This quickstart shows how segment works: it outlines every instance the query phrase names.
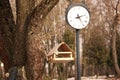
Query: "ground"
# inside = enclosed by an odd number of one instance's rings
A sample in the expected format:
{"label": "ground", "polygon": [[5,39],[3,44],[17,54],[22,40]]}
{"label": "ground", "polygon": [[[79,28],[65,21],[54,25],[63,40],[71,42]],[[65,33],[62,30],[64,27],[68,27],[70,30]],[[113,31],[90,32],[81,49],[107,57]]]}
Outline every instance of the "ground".
{"label": "ground", "polygon": [[[108,78],[105,76],[99,76],[97,79],[95,76],[91,76],[89,77],[81,77],[81,80],[120,80],[120,77],[119,79],[113,78],[115,77]],[[74,76],[73,78],[69,78],[66,80],[75,80]],[[54,79],[52,80],[56,80],[58,79]]]}
{"label": "ground", "polygon": [[[114,77],[108,78],[107,78],[104,76],[99,76],[97,79],[95,76],[91,76],[89,77],[81,77],[81,80],[120,80],[120,79],[115,79]],[[68,78],[70,79],[66,79],[69,80],[75,80],[75,78]]]}

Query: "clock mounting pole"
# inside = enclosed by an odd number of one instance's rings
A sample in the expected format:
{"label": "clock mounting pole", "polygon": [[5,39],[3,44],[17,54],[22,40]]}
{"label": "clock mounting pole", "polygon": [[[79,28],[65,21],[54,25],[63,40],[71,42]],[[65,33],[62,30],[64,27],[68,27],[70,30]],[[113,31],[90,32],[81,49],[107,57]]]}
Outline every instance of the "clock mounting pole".
{"label": "clock mounting pole", "polygon": [[76,68],[77,72],[76,70],[77,74],[77,77],[76,75],[77,79],[77,80],[81,80],[81,73],[80,66],[81,68],[80,63],[80,45],[79,34],[80,30],[78,29],[76,29]]}
{"label": "clock mounting pole", "polygon": [[76,67],[76,77],[77,79],[75,80],[81,80],[81,68],[80,53],[80,39],[79,41],[80,37],[80,29],[81,29],[85,28],[88,24],[90,20],[90,15],[88,10],[86,6],[85,5],[85,0],[81,0],[81,2],[79,3],[72,3],[72,0],[68,0],[70,1],[70,5],[69,3],[67,10],[66,8],[66,20],[68,24],[76,30],[76,43],[75,41],[76,45],[76,61],[75,59]]}

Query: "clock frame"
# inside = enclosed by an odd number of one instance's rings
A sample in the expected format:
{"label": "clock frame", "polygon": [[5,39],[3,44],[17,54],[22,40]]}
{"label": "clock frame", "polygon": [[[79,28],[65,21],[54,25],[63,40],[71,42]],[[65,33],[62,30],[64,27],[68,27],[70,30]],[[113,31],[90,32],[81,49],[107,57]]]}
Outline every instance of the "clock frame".
{"label": "clock frame", "polygon": [[89,11],[85,5],[83,4],[78,3],[80,4],[76,3],[72,4],[74,3],[71,4],[69,5],[66,11],[66,20],[68,24],[72,27],[76,29],[81,29],[85,28],[88,24],[90,20],[90,16]]}

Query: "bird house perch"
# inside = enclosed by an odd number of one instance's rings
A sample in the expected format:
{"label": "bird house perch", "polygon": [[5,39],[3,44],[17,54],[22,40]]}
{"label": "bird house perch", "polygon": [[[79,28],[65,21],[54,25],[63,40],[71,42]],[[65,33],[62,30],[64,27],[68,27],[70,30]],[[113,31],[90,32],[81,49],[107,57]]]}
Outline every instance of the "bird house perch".
{"label": "bird house perch", "polygon": [[74,60],[74,53],[72,49],[64,42],[61,43],[57,45],[49,52],[47,56],[48,58],[48,62],[58,63],[58,62],[62,63],[63,62],[69,62]]}

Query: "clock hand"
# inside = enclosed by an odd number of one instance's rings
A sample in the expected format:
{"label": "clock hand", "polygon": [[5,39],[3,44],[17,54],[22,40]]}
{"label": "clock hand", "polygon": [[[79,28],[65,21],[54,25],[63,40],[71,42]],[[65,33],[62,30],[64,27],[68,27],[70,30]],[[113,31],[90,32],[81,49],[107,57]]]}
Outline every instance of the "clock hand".
{"label": "clock hand", "polygon": [[82,23],[81,17],[81,15],[80,17],[78,13],[76,19],[79,19]]}
{"label": "clock hand", "polygon": [[86,15],[79,16],[79,15],[78,13],[76,19],[79,19],[83,26],[85,25],[82,23],[81,17]]}
{"label": "clock hand", "polygon": [[80,17],[78,13],[76,18],[80,18],[84,16],[87,16],[85,15],[81,15]]}
{"label": "clock hand", "polygon": [[84,15],[79,16],[82,17],[86,15]]}
{"label": "clock hand", "polygon": [[79,19],[81,16],[80,17],[78,13],[76,19]]}

